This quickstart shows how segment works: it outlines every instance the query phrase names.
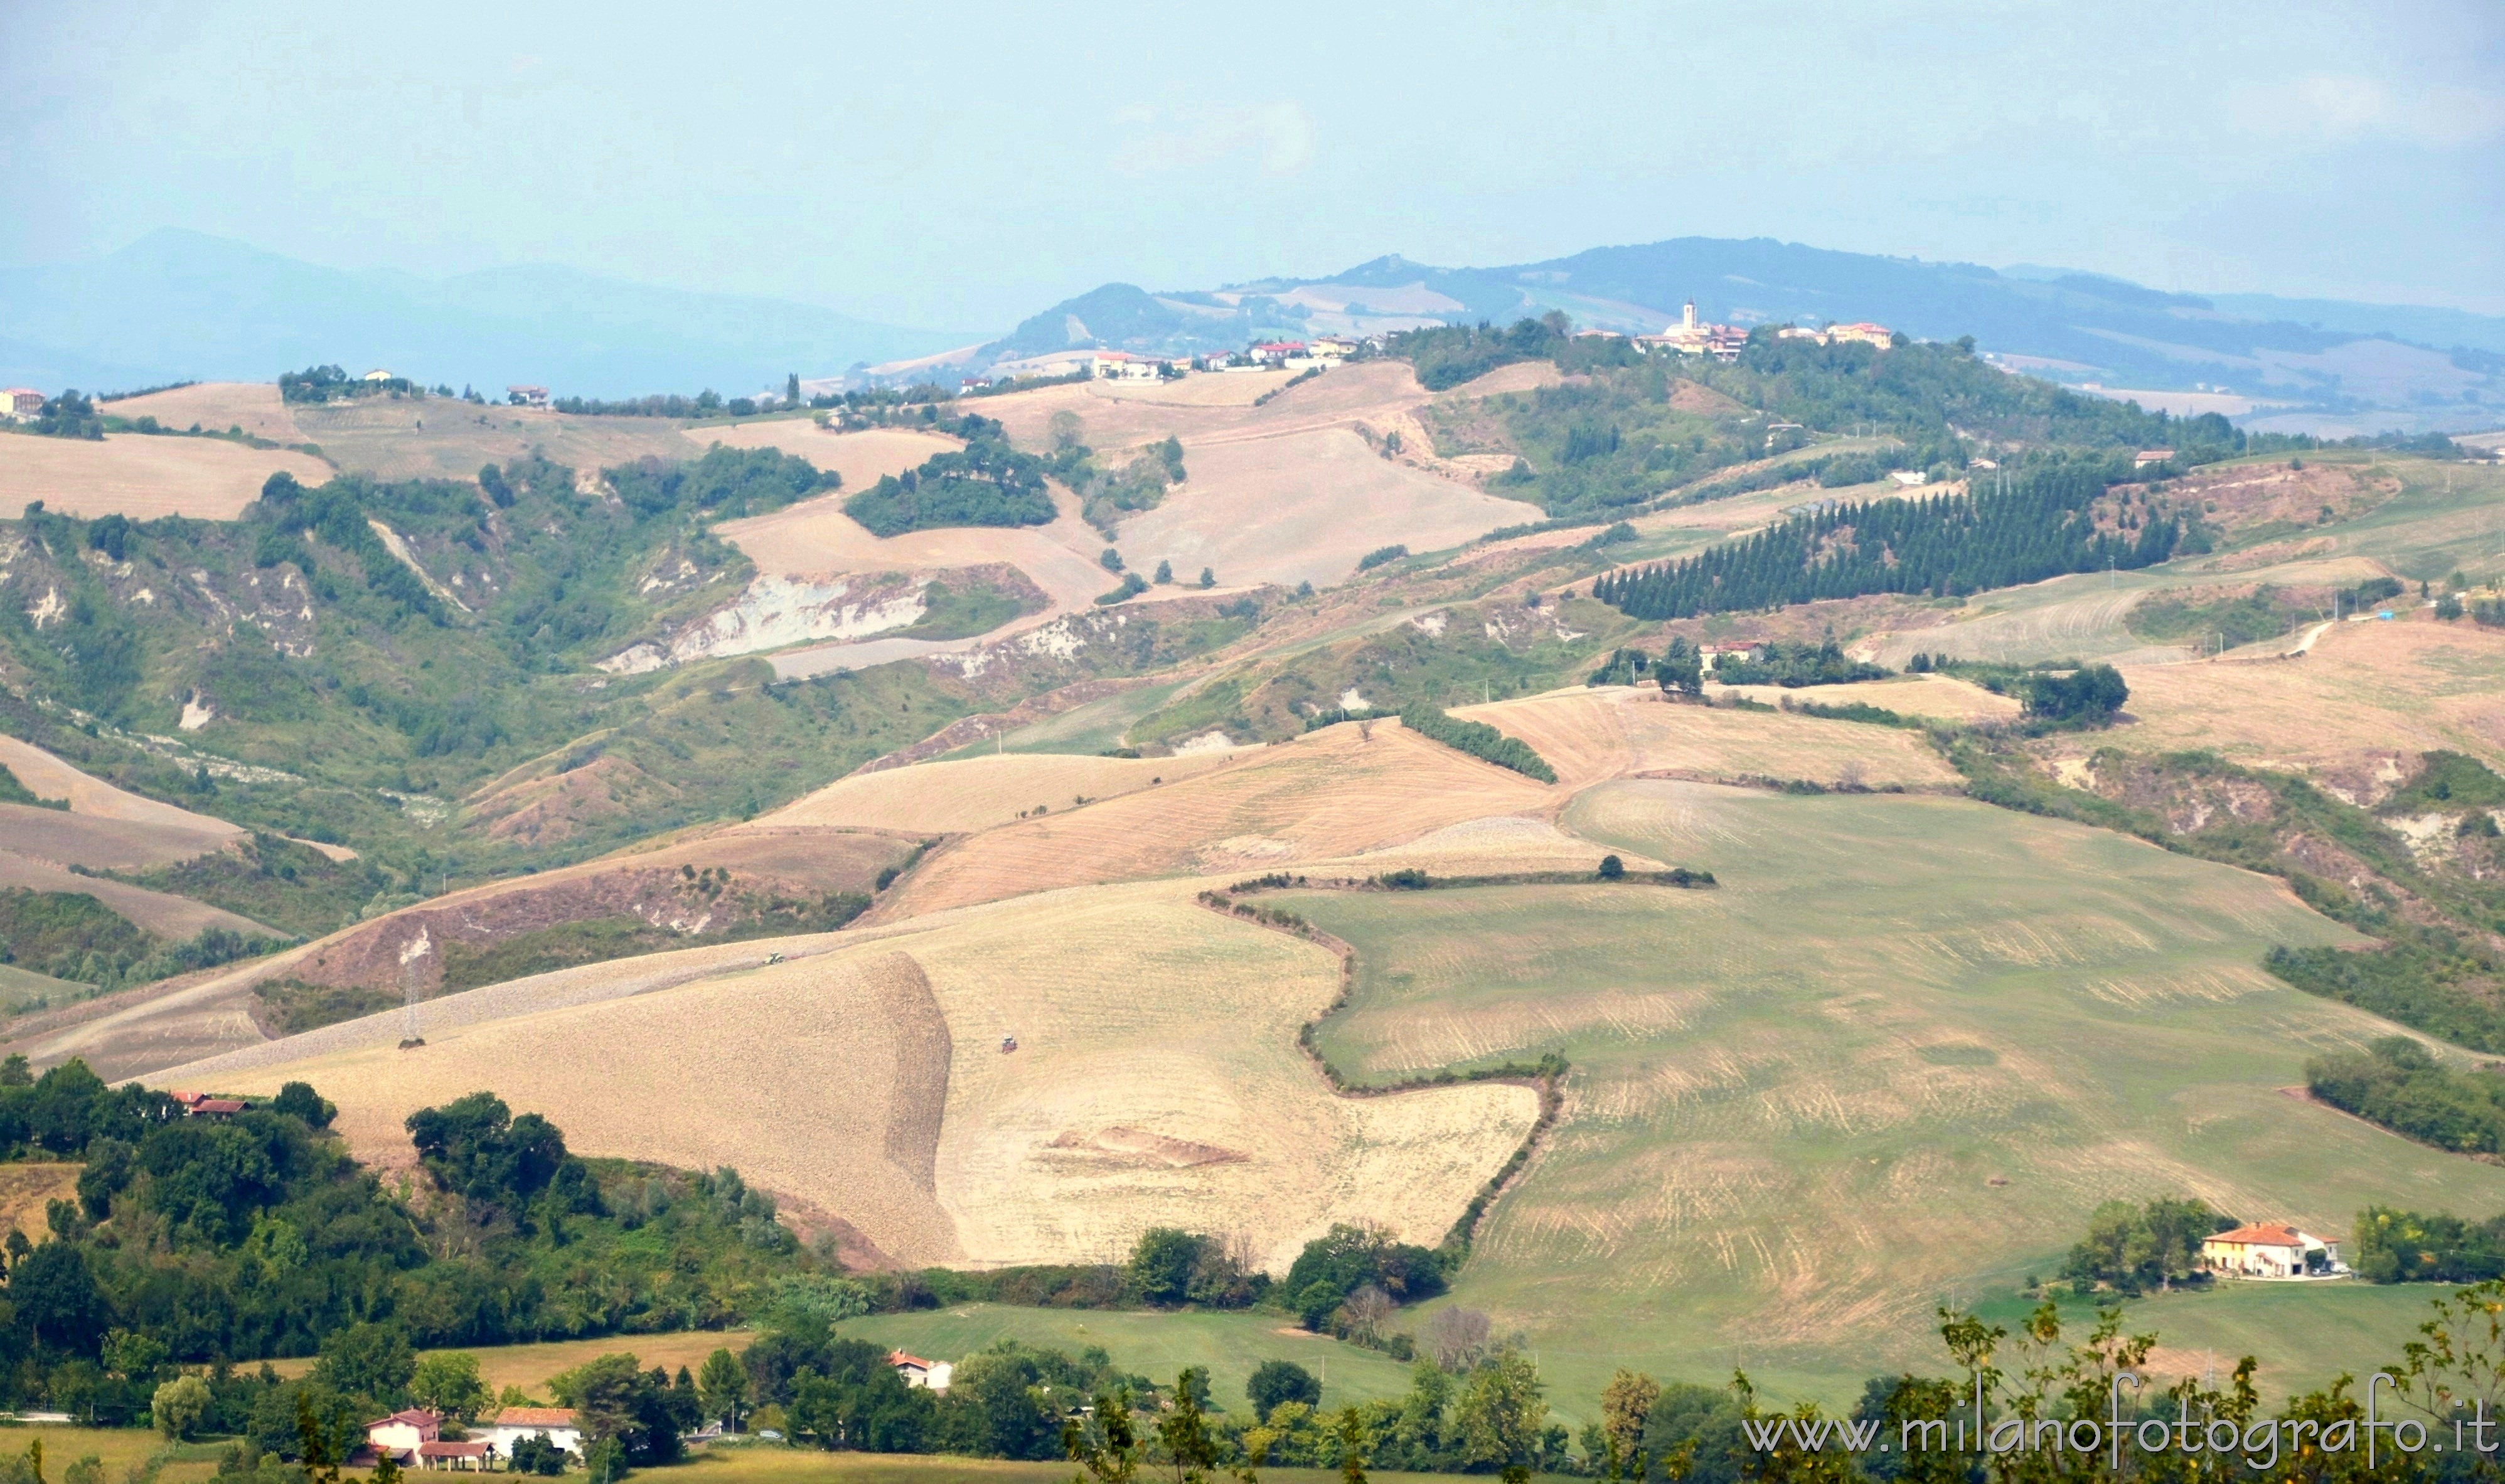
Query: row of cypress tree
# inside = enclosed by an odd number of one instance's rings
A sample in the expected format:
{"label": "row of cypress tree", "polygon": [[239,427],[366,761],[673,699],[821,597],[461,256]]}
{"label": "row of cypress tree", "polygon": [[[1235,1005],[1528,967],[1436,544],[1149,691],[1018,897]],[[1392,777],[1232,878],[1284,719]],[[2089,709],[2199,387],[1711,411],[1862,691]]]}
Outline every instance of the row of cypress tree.
{"label": "row of cypress tree", "polygon": [[1843,505],[1801,515],[1696,555],[1614,574],[1598,582],[1593,595],[1638,618],[1659,620],[1879,593],[1960,596],[1981,590],[2028,583],[2066,573],[2145,567],[2168,559],[2183,533],[2177,517],[2151,512],[2135,535],[2098,530],[2089,510],[2109,484],[2109,470],[2101,460],[2047,464],[2015,477],[2004,491]]}

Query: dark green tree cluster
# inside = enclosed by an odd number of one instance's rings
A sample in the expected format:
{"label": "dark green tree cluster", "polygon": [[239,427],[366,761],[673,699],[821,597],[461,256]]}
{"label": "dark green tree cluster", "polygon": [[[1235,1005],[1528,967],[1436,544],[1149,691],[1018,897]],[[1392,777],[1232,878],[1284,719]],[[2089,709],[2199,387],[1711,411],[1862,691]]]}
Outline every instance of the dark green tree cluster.
{"label": "dark green tree cluster", "polygon": [[0,1402],[61,1405],[109,1422],[144,1419],[168,1367],[241,1356],[323,1355],[323,1364],[280,1397],[275,1380],[212,1374],[213,1388],[260,1388],[229,1407],[229,1431],[265,1432],[261,1447],[291,1457],[295,1396],[311,1385],[321,1410],[356,1422],[409,1398],[406,1359],[413,1347],[506,1343],[644,1328],[718,1326],[764,1310],[790,1282],[821,1266],[731,1171],[707,1176],[574,1160],[554,1128],[477,1094],[414,1118],[434,1199],[405,1206],[325,1132],[335,1110],[301,1082],[230,1118],[184,1117],[170,1096],[132,1085],[110,1090],[78,1061],[30,1078],[21,1059],[0,1066],[0,1140],[26,1155],[83,1160],[76,1200],[53,1204],[50,1242],[11,1245],[0,1341]]}
{"label": "dark green tree cluster", "polygon": [[2064,673],[2043,673],[2033,676],[2026,688],[2025,704],[2027,715],[2045,721],[2065,724],[2101,724],[2111,720],[2128,700],[2128,687],[2118,671],[2106,664],[2086,664]]}
{"label": "dark green tree cluster", "polygon": [[282,940],[243,936],[229,929],[211,927],[181,942],[169,942],[144,931],[88,893],[40,892],[15,887],[0,889],[0,964],[14,964],[59,979],[109,990],[228,963],[283,947]]}
{"label": "dark green tree cluster", "polygon": [[582,1161],[568,1153],[561,1132],[539,1113],[527,1113],[515,1118],[502,1100],[482,1090],[439,1108],[421,1109],[405,1121],[421,1163],[440,1188],[459,1196],[480,1216],[517,1219],[544,1201],[550,1216],[601,1215],[598,1186]]}
{"label": "dark green tree cluster", "polygon": [[1442,744],[1544,783],[1555,783],[1558,775],[1529,744],[1504,734],[1492,725],[1455,718],[1432,704],[1422,702],[1403,708],[1399,717],[1404,727]]}
{"label": "dark green tree cluster", "polygon": [[423,391],[405,377],[370,379],[350,376],[340,365],[316,365],[300,371],[282,371],[277,379],[284,403],[313,405],[376,396],[425,395]]}
{"label": "dark green tree cluster", "polygon": [[1308,1328],[1322,1329],[1352,1296],[1367,1287],[1377,1290],[1396,1304],[1417,1302],[1443,1292],[1448,1280],[1441,1259],[1429,1249],[1394,1241],[1380,1230],[1336,1222],[1326,1234],[1308,1243],[1290,1267],[1281,1290]]}
{"label": "dark green tree cluster", "polygon": [[1040,1461],[1060,1458],[1063,1422],[1096,1396],[1122,1394],[1149,1402],[1157,1394],[1147,1378],[1116,1371],[1105,1350],[1091,1347],[1079,1356],[1007,1340],[958,1360],[946,1394],[907,1386],[890,1363],[886,1349],[835,1335],[822,1319],[789,1315],[764,1330],[739,1357],[753,1402],[782,1406],[792,1431],[806,1442],[828,1450],[930,1453]]}
{"label": "dark green tree cluster", "polygon": [[2173,516],[2151,517],[2133,538],[2099,530],[2090,513],[2116,471],[2102,460],[2048,461],[2017,478],[2007,493],[1977,492],[1923,501],[1885,500],[1800,515],[1733,543],[1683,559],[1609,574],[1596,583],[1593,596],[1641,619],[1667,619],[1879,593],[1953,596],[2030,583],[2064,573],[2150,566],[2170,556],[2181,530]]}
{"label": "dark green tree cluster", "polygon": [[1222,1309],[1243,1308],[1262,1298],[1270,1287],[1268,1277],[1218,1238],[1170,1227],[1151,1227],[1135,1244],[1126,1273],[1139,1301],[1157,1307],[1173,1307],[1187,1304]]}
{"label": "dark green tree cluster", "polygon": [[2441,1065],[2420,1042],[2407,1036],[2381,1038],[2363,1051],[2337,1052],[2311,1060],[2306,1068],[2311,1092],[2327,1103],[2438,1148],[2484,1155],[2505,1152],[2505,1078],[2488,1073],[2461,1073]]}
{"label": "dark green tree cluster", "polygon": [[576,1410],[584,1431],[586,1471],[599,1478],[605,1460],[613,1470],[619,1464],[642,1466],[674,1463],[684,1455],[683,1434],[701,1426],[704,1409],[691,1374],[682,1365],[675,1378],[661,1365],[643,1371],[634,1354],[625,1353],[603,1356],[549,1380],[550,1391],[559,1404]]}
{"label": "dark green tree cluster", "polygon": [[1046,485],[1043,460],[1016,449],[1002,438],[980,438],[958,449],[942,452],[901,475],[888,476],[845,502],[845,512],[878,537],[893,537],[909,531],[951,526],[1014,526],[1049,524],[1056,512]]}
{"label": "dark green tree cluster", "polygon": [[2360,1277],[2374,1283],[2429,1282],[2452,1284],[2479,1284],[2505,1277],[2505,1215],[2479,1223],[2446,1214],[2428,1214],[2377,1205],[2360,1210],[2351,1228],[2348,1246],[2349,1264]]}
{"label": "dark green tree cluster", "polygon": [[819,470],[805,459],[769,449],[734,449],[716,443],[702,456],[690,462],[668,463],[651,458],[604,471],[611,485],[640,520],[679,511],[725,520],[773,510],[840,486],[840,475]]}
{"label": "dark green tree cluster", "polygon": [[2070,1251],[2062,1273],[2084,1292],[2103,1284],[2127,1294],[2166,1287],[2201,1275],[2201,1246],[2207,1237],[2238,1225],[2235,1219],[2216,1212],[2198,1199],[2164,1197],[2139,1205],[2120,1200],[2101,1203],[2091,1216],[2087,1234]]}
{"label": "dark green tree cluster", "polygon": [[1883,666],[1852,659],[1831,637],[1820,644],[1765,642],[1746,659],[1735,655],[1718,657],[1712,677],[1723,685],[1772,685],[1789,688],[1881,680],[1894,674]]}
{"label": "dark green tree cluster", "polygon": [[72,388],[45,401],[29,428],[40,436],[101,442],[105,431],[104,423],[92,401]]}

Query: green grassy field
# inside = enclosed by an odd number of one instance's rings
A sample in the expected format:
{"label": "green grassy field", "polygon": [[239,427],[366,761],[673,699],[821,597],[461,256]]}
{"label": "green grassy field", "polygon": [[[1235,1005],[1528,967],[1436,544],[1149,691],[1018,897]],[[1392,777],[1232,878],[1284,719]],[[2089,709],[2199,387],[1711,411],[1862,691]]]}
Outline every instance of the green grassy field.
{"label": "green grassy field", "polygon": [[[1076,1470],[1072,1464],[826,1452],[773,1445],[752,1445],[702,1449],[682,1466],[648,1475],[701,1484],[781,1484],[805,1480],[815,1484],[940,1484],[944,1481],[966,1481],[970,1484],[1069,1484]],[[1336,1469],[1262,1468],[1258,1474],[1265,1484],[1337,1484],[1341,1477]],[[1391,1481],[1458,1479],[1463,1476],[1368,1470],[1369,1478]]]}
{"label": "green grassy field", "polygon": [[1101,1345],[1122,1368],[1167,1383],[1184,1366],[1208,1368],[1217,1404],[1234,1411],[1248,1410],[1245,1384],[1254,1366],[1273,1359],[1292,1360],[1324,1380],[1323,1406],[1399,1396],[1409,1390],[1409,1366],[1373,1351],[1294,1330],[1292,1321],[1275,1313],[1173,1313],[1091,1311],[973,1304],[940,1310],[872,1316],[842,1323],[839,1333],[931,1358],[956,1360],[1006,1339],[1076,1353]]}
{"label": "green grassy field", "polygon": [[[1133,688],[1011,731],[998,741],[998,750],[1037,753],[1094,756],[1121,745],[1122,736],[1134,723],[1164,704],[1182,685],[1178,683]],[[947,754],[946,759],[959,759],[996,751],[996,743],[986,740]]]}
{"label": "green grassy field", "polygon": [[[1324,1053],[1351,1074],[1396,1074],[1555,1049],[1572,1059],[1566,1116],[1549,1146],[1490,1216],[1451,1301],[1481,1310],[1538,1351],[1559,1410],[1583,1414],[1615,1365],[1710,1382],[1742,1365],[1774,1392],[1846,1401],[1878,1370],[1944,1366],[1931,1313],[1940,1302],[2011,1304],[2026,1275],[2051,1276],[2099,1200],[2190,1192],[2246,1219],[2284,1219],[2339,1236],[2370,1200],[2487,1215],[2505,1207],[2505,1171],[2423,1148],[2289,1096],[2310,1054],[2386,1032],[2382,1023],[2278,984],[2256,966],[2267,945],[2355,941],[2267,879],[2169,855],[2130,839],[1947,798],[1776,795],[1650,780],[1605,785],[1575,801],[1564,823],[1590,838],[1717,872],[1717,892],[1536,886],[1416,894],[1282,894],[1275,900],[1355,944],[1359,968],[1351,1007],[1323,1030]],[[2164,1342],[2256,1350],[2270,1384],[2310,1382],[2386,1359],[2423,1298],[2358,1290],[2230,1291],[2152,1302]]]}

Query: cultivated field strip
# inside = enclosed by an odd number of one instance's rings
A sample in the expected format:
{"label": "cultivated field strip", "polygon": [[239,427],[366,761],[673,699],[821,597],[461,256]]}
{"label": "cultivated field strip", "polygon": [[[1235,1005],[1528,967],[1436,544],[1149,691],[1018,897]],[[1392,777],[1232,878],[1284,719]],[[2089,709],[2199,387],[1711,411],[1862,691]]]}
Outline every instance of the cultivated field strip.
{"label": "cultivated field strip", "polygon": [[1291,587],[1302,581],[1327,586],[1347,581],[1365,552],[1397,544],[1422,552],[1461,546],[1493,529],[1542,518],[1537,507],[1481,492],[1471,486],[1382,457],[1354,431],[1326,427],[1246,442],[1185,447],[1188,480],[1155,508],[1123,520],[1117,544],[1133,566],[1147,569],[1164,559],[1182,576],[1208,568],[1229,585],[1268,583]]}
{"label": "cultivated field strip", "polygon": [[1844,724],[1814,718],[1675,704],[1650,689],[1612,687],[1570,689],[1487,705],[1457,708],[1453,714],[1490,724],[1530,744],[1558,770],[1563,788],[1577,790],[1605,779],[1643,774],[1665,774],[1701,779],[1801,779],[1828,786],[1850,780],[1871,788],[1950,786],[1958,777],[1916,734],[1888,728]]}
{"label": "cultivated field strip", "polygon": [[259,495],[263,482],[275,472],[287,472],[308,485],[324,482],[333,473],[321,460],[288,449],[258,449],[223,440],[113,433],[100,441],[36,437],[0,438],[0,510],[16,511],[39,499],[51,511],[89,520],[117,513],[141,521],[170,515],[230,521]]}
{"label": "cultivated field strip", "polygon": [[2302,659],[2236,658],[2188,665],[2128,668],[2133,724],[2099,740],[2135,752],[2206,748],[2239,762],[2309,771],[2332,787],[2354,794],[2387,760],[2438,749],[2457,750],[2505,768],[2505,636],[2470,623],[2372,621],[2337,624],[2325,631]]}
{"label": "cultivated field strip", "polygon": [[841,826],[934,833],[978,830],[1013,822],[1041,805],[1049,812],[1074,808],[1078,797],[1099,800],[1177,782],[1235,760],[1235,755],[1217,754],[1141,760],[1048,754],[1006,754],[932,762],[849,776],[759,819],[752,828]]}
{"label": "cultivated field strip", "polygon": [[306,441],[275,383],[205,382],[133,398],[127,398],[101,405],[102,411],[132,419],[153,415],[160,425],[180,431],[196,424],[206,433],[222,433],[238,426],[244,433],[286,444]]}
{"label": "cultivated field strip", "polygon": [[1057,887],[1151,877],[1266,871],[1295,862],[1336,858],[1409,839],[1464,820],[1548,808],[1558,801],[1555,791],[1423,739],[1387,721],[1368,727],[1339,725],[1252,754],[1223,767],[1078,809],[1006,825],[984,834],[977,847],[946,850],[923,866],[906,888],[906,910],[923,912]]}

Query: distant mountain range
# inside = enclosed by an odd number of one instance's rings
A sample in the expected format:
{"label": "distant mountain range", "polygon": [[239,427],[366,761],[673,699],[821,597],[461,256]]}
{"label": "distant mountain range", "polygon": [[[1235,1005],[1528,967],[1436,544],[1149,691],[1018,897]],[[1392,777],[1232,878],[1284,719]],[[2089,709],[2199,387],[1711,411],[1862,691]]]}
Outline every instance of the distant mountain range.
{"label": "distant mountain range", "polygon": [[1729,323],[1876,321],[1924,339],[1969,336],[2005,366],[2076,385],[2165,394],[2173,410],[2223,409],[2248,425],[2334,432],[2457,430],[2505,425],[2505,318],[2418,306],[2160,292],[2105,275],[2025,265],[2003,269],[1839,252],[1764,239],[1680,238],[1509,266],[1443,268],[1386,255],[1325,278],[1271,278],[1210,289],[1155,292],[1114,282],[1047,308],[996,339],[883,325],[791,301],[644,287],[556,266],[503,267],[442,279],[321,267],[229,240],[169,228],[100,260],[0,273],[0,382],[113,390],[181,379],[273,379],[280,371],[327,362],[492,392],[517,381],[594,398],[716,388],[729,396],[776,384],[789,371],[816,380],[868,366],[884,380],[923,379],[1090,346],[1177,355],[1238,347],[1252,340],[1512,319],[1560,309],[1587,328],[1658,332],[1692,299],[1706,320]]}
{"label": "distant mountain range", "polygon": [[497,396],[508,383],[542,383],[564,395],[613,397],[714,388],[735,396],[800,374],[935,352],[977,338],[878,324],[790,301],[643,287],[554,265],[496,268],[435,281],[390,271],[348,271],[311,265],[228,239],[168,228],[100,260],[0,273],[0,380],[44,388],[122,389],[182,379],[273,380],[281,371],[337,362],[356,373],[380,366],[426,384],[475,385]]}
{"label": "distant mountain range", "polygon": [[1740,324],[1876,321],[1923,339],[1970,336],[2009,367],[2077,385],[2170,392],[2177,410],[2213,405],[2251,423],[2337,432],[2493,427],[2505,422],[2505,318],[2432,308],[2238,296],[2172,295],[2103,275],[2058,269],[1928,263],[1825,250],[1763,239],[1684,238],[1501,267],[1439,268],[1390,255],[1328,277],[1265,279],[1206,291],[1154,294],[1113,283],[1037,314],[979,354],[984,363],[1027,358],[1080,344],[1175,355],[1272,336],[1372,333],[1434,323],[1501,322],[1560,309],[1584,327],[1658,333],[1692,300],[1705,320]]}

